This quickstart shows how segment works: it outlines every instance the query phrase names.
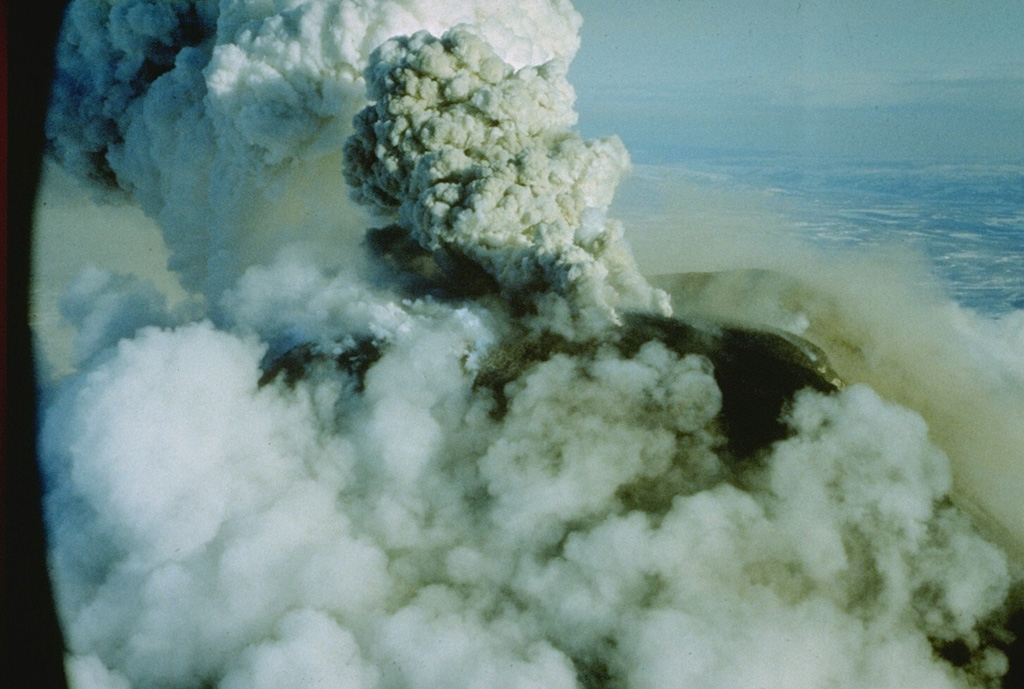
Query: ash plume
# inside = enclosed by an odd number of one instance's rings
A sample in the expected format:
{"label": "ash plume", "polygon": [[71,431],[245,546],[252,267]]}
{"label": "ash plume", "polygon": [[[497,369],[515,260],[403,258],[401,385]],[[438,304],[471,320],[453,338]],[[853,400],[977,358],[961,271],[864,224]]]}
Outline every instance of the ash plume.
{"label": "ash plume", "polygon": [[459,23],[473,28],[513,65],[536,65],[558,56],[570,59],[577,49],[580,17],[566,0],[532,0],[512,5],[470,1],[369,2],[328,0],[269,2],[198,0],[77,0],[68,7],[57,55],[57,74],[47,126],[53,152],[67,169],[89,182],[102,196],[129,197],[159,222],[171,252],[171,265],[189,289],[198,289],[214,301],[250,265],[271,260],[284,236],[337,254],[343,235],[362,231],[361,219],[346,206],[340,149],[351,130],[351,118],[366,102],[362,74],[369,52],[392,36],[424,29],[439,33]]}
{"label": "ash plume", "polygon": [[574,94],[565,77],[568,66],[563,60],[513,72],[480,38],[458,30],[438,39],[424,32],[407,39],[390,40],[373,53],[367,72],[369,98],[375,101],[356,116],[356,132],[346,147],[346,176],[356,199],[394,216],[399,227],[426,250],[440,256],[438,263],[459,268],[463,258],[481,267],[496,280],[506,298],[522,300],[551,293],[567,299],[577,309],[592,307],[615,321],[617,306],[670,312],[666,294],[648,287],[623,241],[621,225],[605,216],[618,180],[628,165],[628,153],[617,138],[586,142],[569,128],[575,124]]}

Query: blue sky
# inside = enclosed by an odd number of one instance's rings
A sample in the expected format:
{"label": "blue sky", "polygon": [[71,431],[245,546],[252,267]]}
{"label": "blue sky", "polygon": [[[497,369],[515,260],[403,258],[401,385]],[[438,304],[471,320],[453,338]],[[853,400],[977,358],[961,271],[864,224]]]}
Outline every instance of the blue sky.
{"label": "blue sky", "polygon": [[875,159],[1021,162],[1024,154],[1024,0],[740,0],[700,3],[689,0],[648,0],[630,3],[610,0],[574,0],[584,19],[582,45],[571,74],[578,93],[582,129],[586,135],[619,133],[639,160],[690,155],[702,150],[781,151],[816,156],[850,156]]}

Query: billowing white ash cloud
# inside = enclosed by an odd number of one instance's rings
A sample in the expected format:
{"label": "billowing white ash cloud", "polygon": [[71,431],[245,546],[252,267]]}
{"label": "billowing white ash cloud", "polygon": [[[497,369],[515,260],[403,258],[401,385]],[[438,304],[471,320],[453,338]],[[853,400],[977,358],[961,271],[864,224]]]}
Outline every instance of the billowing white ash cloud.
{"label": "billowing white ash cloud", "polygon": [[628,165],[628,155],[618,139],[585,141],[569,128],[576,123],[573,92],[566,79],[567,61],[557,61],[513,72],[482,40],[467,32],[452,32],[439,39],[424,32],[410,38],[389,40],[371,56],[366,85],[373,103],[356,117],[356,133],[346,148],[346,178],[355,189],[355,198],[395,217],[402,231],[436,256],[440,264],[459,271],[466,259],[482,267],[511,299],[553,294],[566,296],[575,308],[591,306],[614,320],[616,306],[669,311],[666,295],[647,286],[623,241],[621,225],[605,216],[616,185]]}
{"label": "billowing white ash cloud", "polygon": [[392,36],[424,29],[439,33],[456,24],[466,24],[492,44],[507,61],[517,66],[539,64],[557,56],[570,59],[577,48],[580,19],[567,0],[529,0],[512,4],[461,0],[432,1],[284,0],[280,2],[237,0],[77,0],[69,5],[57,56],[57,75],[47,127],[54,151],[66,167],[109,196],[129,196],[159,222],[172,253],[171,264],[190,289],[200,288],[212,301],[250,265],[271,259],[284,237],[311,243],[322,252],[338,252],[342,237],[361,230],[361,223],[347,204],[341,173],[341,146],[351,130],[351,117],[366,103],[362,74],[369,52]]}
{"label": "billowing white ash cloud", "polygon": [[[1005,557],[950,503],[951,468],[920,416],[857,384],[837,392],[792,340],[737,329],[704,330],[658,316],[659,298],[636,273],[616,225],[604,212],[626,157],[616,142],[583,142],[568,129],[574,118],[562,63],[517,46],[504,60],[492,44],[505,25],[534,26],[571,55],[577,22],[567,4],[492,3],[468,12],[479,21],[440,38],[379,35],[429,7],[402,3],[227,3],[195,9],[218,23],[210,46],[179,51],[212,56],[197,74],[212,77],[219,45],[253,45],[299,69],[336,27],[360,56],[382,44],[367,73],[373,101],[348,149],[356,196],[392,209],[395,227],[372,232],[374,281],[294,249],[261,261],[241,250],[249,235],[218,239],[218,251],[239,251],[209,314],[169,313],[145,284],[94,272],[79,280],[65,310],[82,326],[77,371],[58,383],[45,410],[41,439],[53,573],[75,687],[563,688],[784,687],[988,687],[1005,672],[1000,617],[1011,581]],[[64,71],[118,74],[116,51],[82,49],[134,15],[155,42],[171,41],[151,18],[189,16],[187,3],[79,3],[70,16],[96,17],[95,34],[65,31]],[[268,194],[279,168],[253,164],[252,148],[202,134],[217,128],[149,130],[151,148],[182,156],[191,138],[218,163],[203,183],[232,178]],[[290,127],[334,82],[320,74],[283,101],[255,99],[266,138],[289,150],[288,179],[318,175],[323,161]],[[221,212],[235,232],[262,233],[205,191],[181,216]],[[774,399],[784,418],[759,436],[743,426]],[[107,159],[119,181],[119,153],[133,148],[128,135],[108,139]],[[177,66],[129,99],[145,106]],[[337,170],[317,188],[328,198],[345,194]],[[203,248],[188,257],[200,275],[216,265]],[[276,246],[306,237],[296,224],[284,223]],[[334,142],[344,125],[321,122],[323,136]],[[337,105],[352,114],[366,103],[360,95]],[[173,246],[178,228],[155,209]],[[76,97],[68,91],[55,108],[65,115]],[[224,118],[242,132],[246,109]],[[89,118],[68,139],[91,137]],[[147,192],[118,181],[145,206]],[[77,95],[86,110],[98,91]]]}

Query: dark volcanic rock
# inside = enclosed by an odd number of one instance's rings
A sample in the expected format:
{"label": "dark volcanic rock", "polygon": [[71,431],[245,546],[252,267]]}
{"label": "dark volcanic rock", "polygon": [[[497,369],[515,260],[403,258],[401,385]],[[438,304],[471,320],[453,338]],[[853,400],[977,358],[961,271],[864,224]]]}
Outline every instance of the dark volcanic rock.
{"label": "dark volcanic rock", "polygon": [[792,335],[765,330],[694,323],[647,314],[633,313],[624,315],[622,326],[610,330],[605,338],[582,341],[571,341],[549,333],[539,336],[524,334],[494,348],[484,362],[476,383],[494,391],[499,403],[499,413],[504,409],[504,386],[517,378],[534,364],[558,354],[593,355],[599,347],[612,343],[626,356],[633,357],[647,342],[658,341],[680,356],[698,354],[709,358],[723,398],[723,407],[719,417],[720,429],[728,440],[728,450],[737,457],[747,457],[787,436],[788,428],[780,418],[797,391],[807,388],[827,393],[837,391],[842,385],[840,378],[829,366],[823,353],[810,343]]}
{"label": "dark volcanic rock", "polygon": [[[781,418],[794,395],[805,387],[825,393],[837,391],[843,383],[826,361],[824,354],[809,342],[789,334],[751,328],[697,323],[639,313],[625,314],[622,326],[611,327],[600,336],[584,340],[571,340],[549,332],[540,334],[524,331],[493,347],[483,361],[474,386],[491,390],[497,402],[494,414],[501,416],[506,411],[505,386],[528,371],[533,366],[556,355],[594,356],[601,347],[614,346],[624,355],[632,358],[647,342],[658,341],[680,356],[699,354],[708,358],[724,401],[717,423],[727,442],[727,450],[736,457],[749,457],[788,435],[788,428]],[[298,345],[266,363],[260,385],[265,385],[280,377],[287,385],[294,385],[315,365],[326,363],[353,377],[358,392],[368,369],[380,358],[386,344],[367,337],[331,347],[308,344]]]}

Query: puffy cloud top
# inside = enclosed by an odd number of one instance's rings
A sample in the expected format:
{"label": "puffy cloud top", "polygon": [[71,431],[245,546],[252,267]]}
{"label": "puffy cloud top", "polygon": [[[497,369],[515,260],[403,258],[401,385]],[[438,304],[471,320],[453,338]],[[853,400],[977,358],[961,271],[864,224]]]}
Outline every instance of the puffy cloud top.
{"label": "puffy cloud top", "polygon": [[356,131],[345,148],[346,178],[354,188],[354,198],[390,216],[424,248],[441,256],[441,265],[467,258],[491,273],[507,296],[521,299],[551,292],[568,297],[574,308],[598,310],[614,320],[617,307],[668,310],[664,293],[651,289],[637,271],[619,225],[604,214],[620,177],[628,166],[628,155],[618,138],[584,141],[569,128],[575,123],[574,93],[566,78],[567,63],[560,60],[518,70],[503,62],[483,40],[463,30],[454,30],[437,39],[423,31],[411,37],[390,40],[374,52],[366,72],[368,95],[374,102],[356,116]]}

